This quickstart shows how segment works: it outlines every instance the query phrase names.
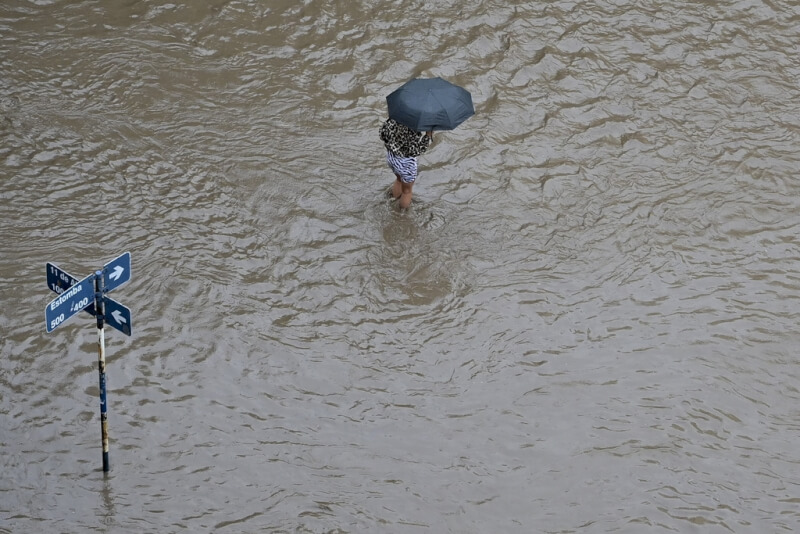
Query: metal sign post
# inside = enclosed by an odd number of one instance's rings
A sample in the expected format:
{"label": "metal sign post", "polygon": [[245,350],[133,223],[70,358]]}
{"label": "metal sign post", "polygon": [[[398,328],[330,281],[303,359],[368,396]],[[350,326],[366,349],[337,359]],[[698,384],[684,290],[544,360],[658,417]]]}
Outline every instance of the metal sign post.
{"label": "metal sign post", "polygon": [[99,270],[80,281],[51,263],[47,263],[47,273],[48,287],[59,295],[45,307],[46,332],[50,332],[81,311],[85,311],[96,317],[98,340],[98,360],[103,472],[110,471],[105,360],[104,329],[105,323],[129,336],[131,335],[131,314],[128,308],[108,297],[106,293],[124,284],[130,280],[131,263],[128,251],[103,266],[103,270]]}
{"label": "metal sign post", "polygon": [[104,318],[103,299],[104,285],[102,271],[97,271],[94,278],[95,292],[95,303],[97,331],[98,333],[98,360],[100,399],[101,429],[103,472],[108,472],[110,468],[107,411],[105,360],[104,331]]}

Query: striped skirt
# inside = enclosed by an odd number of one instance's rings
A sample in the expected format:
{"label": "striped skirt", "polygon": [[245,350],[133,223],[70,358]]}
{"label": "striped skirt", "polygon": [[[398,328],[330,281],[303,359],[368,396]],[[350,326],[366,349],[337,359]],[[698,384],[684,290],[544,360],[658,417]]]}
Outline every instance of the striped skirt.
{"label": "striped skirt", "polygon": [[413,183],[416,179],[418,170],[417,165],[417,159],[414,157],[406,157],[398,156],[387,150],[386,158],[388,165],[395,174],[398,175],[403,183]]}

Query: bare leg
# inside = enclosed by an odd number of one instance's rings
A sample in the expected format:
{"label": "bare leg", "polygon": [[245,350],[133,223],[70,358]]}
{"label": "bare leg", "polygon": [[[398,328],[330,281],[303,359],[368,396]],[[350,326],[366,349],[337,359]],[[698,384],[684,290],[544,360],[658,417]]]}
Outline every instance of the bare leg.
{"label": "bare leg", "polygon": [[399,207],[404,209],[409,207],[411,203],[412,197],[412,193],[413,183],[406,183],[400,182],[401,188],[401,193],[399,203]]}
{"label": "bare leg", "polygon": [[397,175],[396,174],[396,179],[392,186],[392,196],[395,200],[396,199],[400,197],[402,193],[402,183],[399,176]]}

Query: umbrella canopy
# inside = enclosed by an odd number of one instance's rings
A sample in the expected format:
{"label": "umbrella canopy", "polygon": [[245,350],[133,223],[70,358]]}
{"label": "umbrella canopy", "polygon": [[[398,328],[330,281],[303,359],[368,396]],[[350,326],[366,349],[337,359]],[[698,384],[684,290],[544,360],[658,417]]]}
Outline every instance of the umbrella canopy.
{"label": "umbrella canopy", "polygon": [[427,79],[416,78],[409,81],[386,97],[390,118],[417,131],[442,130],[452,130],[475,113],[470,93],[462,88],[438,77]]}

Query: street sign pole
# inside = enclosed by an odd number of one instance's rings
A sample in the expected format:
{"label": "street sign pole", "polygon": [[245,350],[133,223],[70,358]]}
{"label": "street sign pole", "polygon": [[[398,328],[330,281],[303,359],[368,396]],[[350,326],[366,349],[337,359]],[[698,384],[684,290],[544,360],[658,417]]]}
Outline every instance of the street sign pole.
{"label": "street sign pole", "polygon": [[97,323],[98,341],[98,362],[100,397],[101,432],[102,444],[102,455],[103,471],[107,473],[110,469],[107,411],[106,378],[105,365],[104,326],[103,291],[103,271],[95,271],[95,306]]}
{"label": "street sign pole", "polygon": [[51,332],[82,310],[96,317],[98,340],[98,360],[103,472],[110,471],[109,453],[104,328],[105,323],[127,335],[131,336],[131,310],[105,294],[128,282],[131,277],[131,252],[125,252],[82,280],[78,280],[52,263],[47,262],[47,277],[48,287],[59,295],[45,307],[45,316],[46,332]]}

